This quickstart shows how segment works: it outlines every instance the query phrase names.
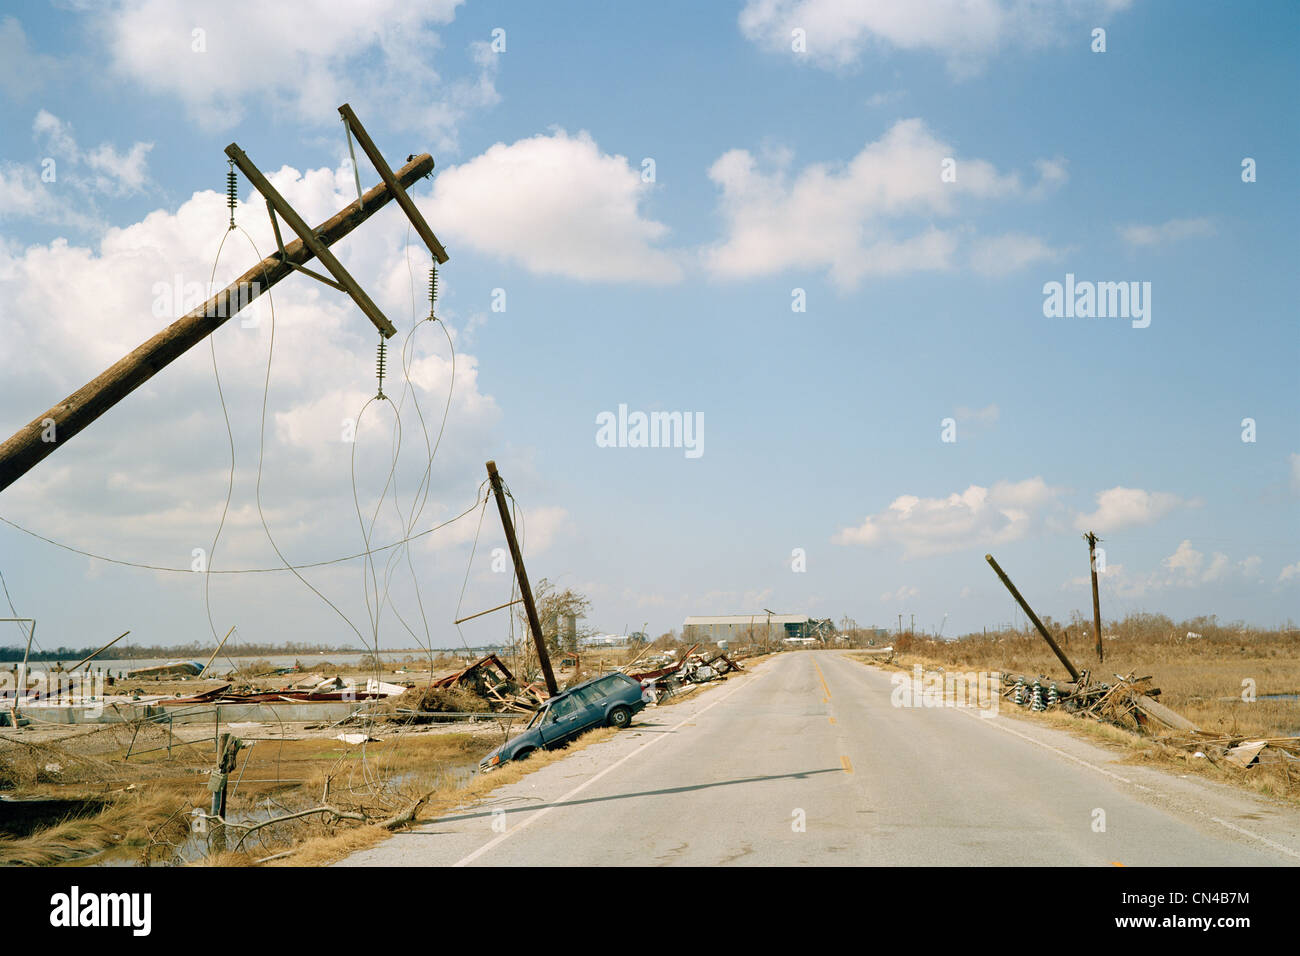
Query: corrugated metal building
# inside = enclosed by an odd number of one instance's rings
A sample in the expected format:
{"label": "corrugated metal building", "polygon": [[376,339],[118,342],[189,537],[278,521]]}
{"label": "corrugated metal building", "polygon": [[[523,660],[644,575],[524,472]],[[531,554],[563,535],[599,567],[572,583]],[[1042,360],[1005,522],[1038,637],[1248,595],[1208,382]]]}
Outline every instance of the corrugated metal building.
{"label": "corrugated metal building", "polygon": [[812,633],[813,620],[807,615],[773,614],[761,613],[749,615],[698,616],[687,617],[683,625],[683,640],[690,642],[714,642],[720,641],[743,642],[752,638],[760,641],[766,639],[768,624],[770,619],[772,641],[780,641],[787,637],[801,637]]}

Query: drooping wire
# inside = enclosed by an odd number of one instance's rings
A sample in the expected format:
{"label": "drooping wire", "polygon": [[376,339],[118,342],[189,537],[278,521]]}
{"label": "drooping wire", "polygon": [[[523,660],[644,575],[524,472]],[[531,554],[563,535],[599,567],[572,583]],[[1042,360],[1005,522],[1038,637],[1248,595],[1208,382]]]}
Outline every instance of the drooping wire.
{"label": "drooping wire", "polygon": [[[214,641],[219,640],[212,614],[210,588],[212,567],[233,495],[233,487],[236,464],[236,454],[232,428],[222,386],[215,344],[215,336],[210,333],[207,337],[211,355],[214,377],[228,438],[230,461],[227,491],[217,529],[204,566],[204,605],[209,628]],[[233,216],[237,186],[232,161],[228,177],[228,195],[231,206],[230,228],[223,234],[215,255],[209,282],[209,290],[214,286],[216,273],[227,238],[236,227]]]}
{"label": "drooping wire", "polygon": [[[30,636],[34,644],[40,653],[45,654],[44,650],[35,638],[33,632],[34,626],[31,622],[15,621],[16,624],[23,633],[25,638]],[[5,597],[13,617],[19,617],[11,597],[5,580],[2,572],[0,572],[0,587],[3,587]]]}

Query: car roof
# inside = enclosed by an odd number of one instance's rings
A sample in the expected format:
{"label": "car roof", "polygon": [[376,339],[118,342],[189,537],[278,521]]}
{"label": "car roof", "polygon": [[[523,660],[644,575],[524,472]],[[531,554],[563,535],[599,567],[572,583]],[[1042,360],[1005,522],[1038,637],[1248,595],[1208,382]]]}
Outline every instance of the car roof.
{"label": "car roof", "polygon": [[553,697],[549,699],[548,703],[573,693],[598,681],[615,674],[622,676],[627,676],[616,670],[596,676],[565,690]]}

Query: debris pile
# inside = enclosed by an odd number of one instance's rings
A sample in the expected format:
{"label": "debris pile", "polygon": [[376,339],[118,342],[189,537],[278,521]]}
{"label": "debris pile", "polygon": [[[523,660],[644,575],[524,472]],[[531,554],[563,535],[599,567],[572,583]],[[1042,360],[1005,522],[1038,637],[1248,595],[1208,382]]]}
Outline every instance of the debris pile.
{"label": "debris pile", "polygon": [[636,659],[622,669],[631,677],[655,692],[657,702],[661,702],[678,689],[691,684],[701,684],[723,679],[731,672],[743,670],[741,666],[723,651],[709,656],[695,652],[700,645],[695,643],[678,660],[670,650],[664,655],[648,658],[641,666],[648,666],[652,668],[635,672],[630,669],[637,664]]}

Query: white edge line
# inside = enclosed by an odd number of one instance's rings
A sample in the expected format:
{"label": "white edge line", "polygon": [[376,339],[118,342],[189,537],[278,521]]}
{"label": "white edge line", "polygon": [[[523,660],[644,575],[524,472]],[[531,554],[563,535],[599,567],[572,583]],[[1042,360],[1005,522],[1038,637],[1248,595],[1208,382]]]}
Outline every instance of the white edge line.
{"label": "white edge line", "polygon": [[[464,867],[511,836],[517,833],[566,802],[589,786],[645,750],[663,740],[668,739],[670,734],[746,687],[752,685],[753,681],[747,681],[703,708],[685,717],[680,723],[641,745],[631,752],[544,807],[455,863],[452,867]],[[754,679],[759,679],[764,675],[758,674]]]}
{"label": "white edge line", "polygon": [[[1021,738],[1104,775],[1108,776],[1142,790],[1152,793],[1159,792],[1152,788],[1128,779],[1077,757],[1025,734],[1020,733],[1003,725],[985,721],[988,725]],[[1193,807],[1187,807],[1186,810],[1209,819],[1227,829],[1248,837],[1292,858],[1300,859],[1300,852],[1217,817],[1210,816],[1204,812]],[[977,720],[981,719],[958,708],[963,715]]]}

